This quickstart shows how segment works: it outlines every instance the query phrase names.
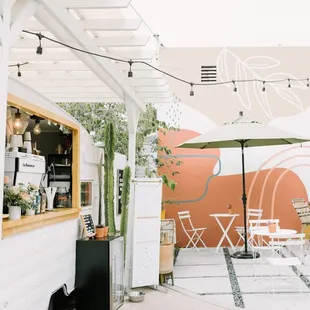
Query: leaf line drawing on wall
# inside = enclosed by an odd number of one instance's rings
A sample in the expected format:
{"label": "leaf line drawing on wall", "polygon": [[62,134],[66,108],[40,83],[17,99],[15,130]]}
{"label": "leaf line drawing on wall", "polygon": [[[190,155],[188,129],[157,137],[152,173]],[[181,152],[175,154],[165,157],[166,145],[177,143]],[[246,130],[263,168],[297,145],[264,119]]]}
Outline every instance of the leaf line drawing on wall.
{"label": "leaf line drawing on wall", "polygon": [[[288,73],[277,72],[265,77],[257,73],[260,71],[276,68],[281,65],[280,61],[268,56],[252,56],[243,60],[226,48],[224,48],[218,55],[217,62],[218,77],[220,81],[235,80],[247,80],[251,79],[266,80],[280,80],[278,79],[292,80],[296,79],[296,77]],[[243,82],[236,85],[238,89],[237,94],[239,100],[241,104],[245,109],[250,110],[255,102],[258,104],[266,116],[270,119],[274,118],[268,98],[268,93],[261,90],[263,86],[261,82]],[[304,109],[302,101],[292,88],[288,88],[288,82],[283,82],[266,84],[267,90],[271,89],[281,98],[300,111]],[[294,81],[294,89],[308,90],[307,86],[300,81]],[[226,87],[231,87],[232,85],[225,83]]]}

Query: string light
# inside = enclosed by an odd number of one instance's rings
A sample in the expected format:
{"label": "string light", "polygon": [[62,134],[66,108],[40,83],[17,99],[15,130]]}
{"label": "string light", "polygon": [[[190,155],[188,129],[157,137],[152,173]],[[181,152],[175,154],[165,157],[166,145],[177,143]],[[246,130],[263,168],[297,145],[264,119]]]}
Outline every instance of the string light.
{"label": "string light", "polygon": [[33,35],[38,36],[40,45],[37,48],[37,53],[42,55],[43,49],[41,45],[41,40],[44,39],[76,51],[90,55],[96,56],[102,58],[111,60],[117,62],[125,63],[129,64],[128,77],[133,77],[132,66],[134,64],[142,64],[151,68],[152,69],[157,71],[178,81],[182,82],[191,86],[190,97],[195,94],[191,95],[194,86],[206,86],[225,85],[233,83],[234,85],[234,92],[238,92],[237,91],[236,83],[241,83],[258,82],[263,83],[262,91],[266,91],[265,83],[273,83],[288,82],[288,87],[291,88],[291,81],[301,82],[303,81],[307,81],[307,87],[309,87],[309,78],[290,79],[265,80],[254,78],[255,79],[230,80],[218,82],[202,83],[196,83],[185,80],[158,68],[145,61],[137,60],[137,61],[121,59],[84,50],[51,38],[40,33],[30,32],[32,31],[23,30],[23,32]]}
{"label": "string light", "polygon": [[27,62],[20,64],[20,63],[9,65],[9,67],[17,67],[17,76],[20,77],[22,76],[20,69],[20,67],[26,65],[30,63],[28,62]]}
{"label": "string light", "polygon": [[129,62],[129,68],[128,77],[131,78],[133,77],[132,66],[133,62],[131,59]]}
{"label": "string light", "polygon": [[42,55],[43,51],[42,44],[41,46],[41,41],[44,36],[40,33],[38,34],[37,35],[37,36],[39,40],[39,46],[37,47],[36,54],[41,55]]}
{"label": "string light", "polygon": [[193,83],[190,83],[191,88],[190,92],[190,96],[194,96]]}
{"label": "string light", "polygon": [[237,92],[237,89],[236,84],[234,80],[232,80],[232,82],[234,86],[234,92]]}

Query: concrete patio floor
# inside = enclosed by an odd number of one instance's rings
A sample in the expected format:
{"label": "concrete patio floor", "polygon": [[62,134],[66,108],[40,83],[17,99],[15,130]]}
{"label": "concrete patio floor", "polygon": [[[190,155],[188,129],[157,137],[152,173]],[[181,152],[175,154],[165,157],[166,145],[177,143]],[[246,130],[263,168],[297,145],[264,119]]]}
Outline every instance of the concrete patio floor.
{"label": "concrete patio floor", "polygon": [[200,297],[190,293],[178,291],[168,288],[166,293],[149,289],[144,288],[140,290],[146,293],[144,302],[138,303],[133,303],[129,301],[127,297],[126,297],[124,305],[120,308],[123,310],[137,310],[141,309],[148,310],[204,310],[206,309],[211,310],[215,310],[232,309],[230,308],[222,307],[211,304],[207,301],[201,300],[199,299]]}
{"label": "concrete patio floor", "polygon": [[[292,268],[288,267],[272,268],[266,260],[267,254],[260,258],[255,260],[255,268],[252,260],[238,260],[230,258],[229,249],[222,249],[215,255],[215,249],[209,248],[207,251],[203,250],[199,253],[194,249],[181,250],[177,259],[174,272],[174,280],[175,284],[174,289],[198,298],[200,302],[211,303],[216,307],[221,307],[225,309],[238,309],[242,308],[251,310],[262,309],[300,310],[307,307],[310,303],[310,281],[309,246],[306,247],[304,264],[301,268],[302,275],[299,279]],[[274,276],[276,293],[273,297],[272,290],[272,284],[270,280],[270,271]],[[202,304],[195,309],[214,309]],[[303,294],[300,296],[299,287],[300,283]],[[183,302],[188,302],[188,306],[191,306],[192,299]],[[253,275],[256,270],[256,277]]]}

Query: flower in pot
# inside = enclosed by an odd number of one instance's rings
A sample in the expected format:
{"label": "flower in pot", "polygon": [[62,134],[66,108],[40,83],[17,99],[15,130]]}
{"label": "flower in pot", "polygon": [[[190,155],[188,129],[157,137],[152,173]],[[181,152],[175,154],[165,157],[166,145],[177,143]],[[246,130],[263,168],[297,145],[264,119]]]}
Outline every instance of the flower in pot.
{"label": "flower in pot", "polygon": [[277,228],[277,224],[270,221],[268,221],[267,224],[269,232],[270,233],[276,233]]}
{"label": "flower in pot", "polygon": [[9,219],[12,220],[20,219],[21,217],[21,210],[25,210],[31,206],[32,204],[32,200],[29,194],[26,192],[24,184],[20,184],[17,186],[13,186],[9,184],[9,182],[8,178],[5,178],[4,189],[4,205],[6,205],[9,209]]}
{"label": "flower in pot", "polygon": [[232,205],[230,204],[227,205],[228,212],[229,214],[233,214],[233,212]]}

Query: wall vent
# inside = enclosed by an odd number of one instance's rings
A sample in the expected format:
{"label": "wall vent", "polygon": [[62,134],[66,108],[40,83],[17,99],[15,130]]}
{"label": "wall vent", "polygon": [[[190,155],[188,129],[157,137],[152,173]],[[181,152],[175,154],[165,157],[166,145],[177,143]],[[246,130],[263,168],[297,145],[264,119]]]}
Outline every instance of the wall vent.
{"label": "wall vent", "polygon": [[204,83],[216,82],[217,80],[217,66],[201,66],[201,82]]}

